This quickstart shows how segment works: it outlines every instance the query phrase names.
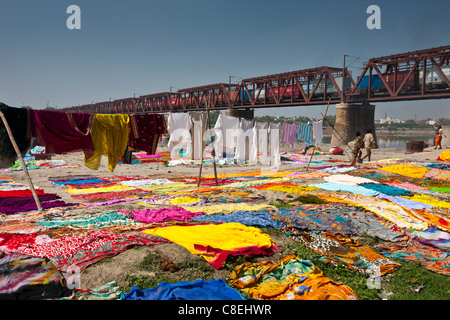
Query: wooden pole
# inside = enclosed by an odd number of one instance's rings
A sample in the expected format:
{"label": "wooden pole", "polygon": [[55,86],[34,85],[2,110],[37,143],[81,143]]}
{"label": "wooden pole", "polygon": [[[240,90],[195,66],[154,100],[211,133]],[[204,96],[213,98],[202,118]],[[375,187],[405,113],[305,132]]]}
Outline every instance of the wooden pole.
{"label": "wooden pole", "polygon": [[[313,152],[312,153],[307,166],[306,169],[307,172],[309,168],[311,162],[316,148],[316,144],[314,144]],[[323,115],[323,120],[325,119],[327,114],[331,98],[330,98],[328,102],[326,110],[325,115]]]}
{"label": "wooden pole", "polygon": [[24,161],[21,153],[18,147],[14,137],[8,123],[6,118],[3,113],[3,112],[0,111],[0,116],[4,124],[9,136],[11,142],[13,146],[21,164],[25,174],[27,180],[34,199],[36,203],[37,207],[39,211],[42,211],[42,207],[40,201],[36,192],[30,176],[26,165]]}
{"label": "wooden pole", "polygon": [[[215,150],[213,147],[212,152],[213,164],[215,181],[215,185],[218,186],[218,182],[216,165],[215,158]],[[199,187],[200,186],[201,178],[203,163],[203,154],[204,152],[203,145],[202,143],[202,148],[201,161],[199,173],[197,186]],[[209,101],[206,101],[207,109],[206,123],[209,130],[210,128],[211,130],[210,121],[210,116],[209,109],[210,111]],[[212,135],[211,140],[212,138],[211,143],[215,142],[214,141],[214,138]]]}

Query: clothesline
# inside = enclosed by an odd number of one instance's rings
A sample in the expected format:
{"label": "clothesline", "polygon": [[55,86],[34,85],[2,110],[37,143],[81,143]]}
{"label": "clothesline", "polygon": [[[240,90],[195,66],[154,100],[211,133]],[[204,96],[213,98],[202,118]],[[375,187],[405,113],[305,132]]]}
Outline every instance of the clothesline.
{"label": "clothesline", "polygon": [[[128,147],[154,154],[158,143],[164,133],[168,133],[164,115],[160,114],[99,114],[77,113],[46,110],[25,109],[11,107],[1,104],[1,109],[4,113],[8,123],[14,124],[13,134],[22,155],[26,153],[31,147],[31,141],[35,139],[39,146],[44,146],[47,153],[61,153],[77,151],[83,151],[85,155],[85,165],[94,170],[98,169],[102,156],[108,157],[108,169],[113,172],[118,160],[123,155]],[[1,150],[0,163],[2,167],[9,167],[17,157],[6,134],[0,133]]]}

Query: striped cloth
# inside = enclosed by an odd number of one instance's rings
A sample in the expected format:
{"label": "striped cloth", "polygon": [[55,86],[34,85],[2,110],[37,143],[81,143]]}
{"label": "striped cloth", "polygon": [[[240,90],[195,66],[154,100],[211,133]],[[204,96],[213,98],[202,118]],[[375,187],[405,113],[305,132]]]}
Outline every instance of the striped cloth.
{"label": "striped cloth", "polygon": [[311,122],[305,123],[298,122],[297,139],[298,140],[304,141],[306,144],[306,145],[310,145],[311,143],[311,134],[312,124]]}
{"label": "striped cloth", "polygon": [[296,123],[291,124],[289,123],[283,123],[281,139],[282,144],[283,143],[289,143],[293,148],[296,141],[297,136],[298,124]]}

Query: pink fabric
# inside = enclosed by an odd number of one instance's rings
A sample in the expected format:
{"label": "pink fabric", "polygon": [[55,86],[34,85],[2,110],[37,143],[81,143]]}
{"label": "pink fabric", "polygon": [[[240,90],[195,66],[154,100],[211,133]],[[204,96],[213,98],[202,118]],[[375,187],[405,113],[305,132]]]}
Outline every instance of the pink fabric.
{"label": "pink fabric", "polygon": [[[145,223],[159,223],[172,220],[187,221],[192,218],[205,213],[203,212],[191,212],[181,207],[175,206],[171,208],[152,209],[136,210],[131,211],[129,214],[132,218],[140,222]],[[123,210],[117,210],[120,212],[127,214],[127,211]]]}

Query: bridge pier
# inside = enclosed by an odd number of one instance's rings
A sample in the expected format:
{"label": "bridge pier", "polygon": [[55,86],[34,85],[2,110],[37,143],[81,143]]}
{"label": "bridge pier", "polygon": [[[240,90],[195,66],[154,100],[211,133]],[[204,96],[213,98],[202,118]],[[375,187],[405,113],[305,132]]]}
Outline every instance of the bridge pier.
{"label": "bridge pier", "polygon": [[336,118],[335,129],[332,134],[331,145],[344,145],[356,138],[355,132],[360,131],[362,139],[368,129],[371,128],[376,142],[376,136],[374,120],[375,110],[375,106],[367,103],[361,104],[356,104],[342,103],[336,105]]}
{"label": "bridge pier", "polygon": [[243,118],[247,120],[253,120],[254,118],[254,109],[248,109],[250,108],[242,109],[234,109],[228,108],[230,109],[226,109],[226,115],[230,116]]}

